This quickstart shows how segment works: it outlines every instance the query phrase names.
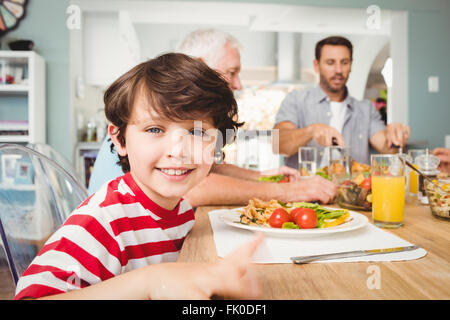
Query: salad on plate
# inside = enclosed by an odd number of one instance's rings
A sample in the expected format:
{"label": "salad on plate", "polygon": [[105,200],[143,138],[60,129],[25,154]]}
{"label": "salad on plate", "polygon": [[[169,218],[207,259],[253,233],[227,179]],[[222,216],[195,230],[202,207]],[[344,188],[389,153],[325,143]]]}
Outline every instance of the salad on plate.
{"label": "salad on plate", "polygon": [[248,225],[262,226],[271,228],[294,229],[328,228],[340,225],[351,220],[348,210],[344,209],[335,210],[323,207],[318,204],[305,202],[284,203],[277,200],[263,201],[256,198],[249,199],[248,205],[240,210],[240,223]]}

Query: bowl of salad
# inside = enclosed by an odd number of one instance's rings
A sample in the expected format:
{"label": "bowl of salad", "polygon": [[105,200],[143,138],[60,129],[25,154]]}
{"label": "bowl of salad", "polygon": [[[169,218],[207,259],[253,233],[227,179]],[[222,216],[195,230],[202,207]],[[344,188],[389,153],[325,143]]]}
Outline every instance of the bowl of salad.
{"label": "bowl of salad", "polygon": [[446,174],[440,174],[437,178],[433,180],[434,183],[429,182],[426,180],[424,181],[425,189],[426,194],[429,201],[430,208],[433,215],[439,217],[439,218],[450,219],[450,176]]}
{"label": "bowl of salad", "polygon": [[352,172],[350,180],[344,180],[339,186],[336,201],[340,207],[356,210],[371,211],[372,207],[372,196],[371,183],[370,166],[365,164],[359,163],[353,160],[352,165]]}

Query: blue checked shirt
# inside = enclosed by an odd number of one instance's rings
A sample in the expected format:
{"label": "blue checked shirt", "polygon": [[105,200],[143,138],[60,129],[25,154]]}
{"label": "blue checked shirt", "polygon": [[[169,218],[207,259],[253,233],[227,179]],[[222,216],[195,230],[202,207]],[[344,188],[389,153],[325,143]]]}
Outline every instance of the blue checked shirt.
{"label": "blue checked shirt", "polygon": [[[369,164],[369,155],[370,151],[369,140],[375,133],[385,129],[385,125],[374,105],[368,100],[359,101],[347,94],[344,102],[347,108],[343,128],[341,133],[347,146],[351,146],[353,160],[360,162]],[[318,85],[317,87],[309,89],[290,92],[284,99],[276,116],[275,124],[285,121],[291,121],[297,128],[302,128],[315,123],[321,123],[329,125],[332,114],[331,111],[329,98]],[[298,168],[298,155],[297,153],[285,159],[285,164],[290,167]],[[312,140],[307,145],[312,146],[319,147],[316,141]]]}

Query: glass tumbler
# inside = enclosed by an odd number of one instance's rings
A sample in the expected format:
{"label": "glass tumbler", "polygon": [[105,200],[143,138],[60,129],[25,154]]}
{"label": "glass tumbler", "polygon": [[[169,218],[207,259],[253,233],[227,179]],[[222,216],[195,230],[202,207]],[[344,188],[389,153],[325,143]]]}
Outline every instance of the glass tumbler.
{"label": "glass tumbler", "polygon": [[371,162],[372,188],[372,216],[373,222],[376,226],[386,228],[397,228],[403,225],[404,215],[405,193],[405,165],[403,156],[395,155],[371,155]]}
{"label": "glass tumbler", "polygon": [[299,169],[301,178],[309,178],[314,176],[316,172],[317,166],[317,149],[314,147],[300,147],[298,151],[298,155]]}
{"label": "glass tumbler", "polygon": [[[409,168],[407,168],[407,172],[409,173],[409,191],[410,195],[417,195],[419,182],[418,174],[413,170]],[[425,149],[409,149],[408,152],[409,159],[412,165],[417,169],[418,167],[416,160],[417,157],[421,155],[425,154]]]}
{"label": "glass tumbler", "polygon": [[328,167],[328,174],[332,181],[338,185],[342,184],[346,180],[351,179],[351,164],[352,166],[351,147],[331,146],[325,149],[324,157],[321,161],[327,163]]}

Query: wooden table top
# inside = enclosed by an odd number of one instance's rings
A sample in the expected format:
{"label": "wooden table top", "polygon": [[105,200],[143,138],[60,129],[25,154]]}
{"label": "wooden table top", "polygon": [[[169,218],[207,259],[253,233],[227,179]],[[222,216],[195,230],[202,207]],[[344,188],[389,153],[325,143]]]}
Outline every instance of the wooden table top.
{"label": "wooden table top", "polygon": [[[439,219],[433,216],[428,206],[413,204],[407,204],[405,208],[405,216],[404,225],[397,229],[384,229],[412,243],[420,246],[427,251],[426,256],[416,260],[389,262],[376,262],[316,263],[299,265],[291,264],[252,264],[262,287],[262,299],[407,299],[450,299],[450,221]],[[213,234],[207,213],[212,210],[231,207],[219,206],[200,207],[196,211],[196,221],[192,230],[185,240],[178,261],[189,262],[210,262],[218,260]],[[359,212],[366,215],[370,219],[370,212]]]}

